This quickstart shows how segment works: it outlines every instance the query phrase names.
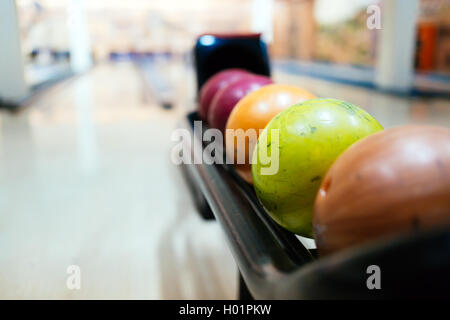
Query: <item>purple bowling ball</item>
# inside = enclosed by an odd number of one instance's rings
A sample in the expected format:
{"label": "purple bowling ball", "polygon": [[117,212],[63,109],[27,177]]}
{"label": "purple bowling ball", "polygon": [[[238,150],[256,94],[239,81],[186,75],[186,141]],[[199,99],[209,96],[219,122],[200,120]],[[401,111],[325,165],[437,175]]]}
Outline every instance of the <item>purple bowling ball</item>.
{"label": "purple bowling ball", "polygon": [[236,81],[250,73],[246,70],[234,68],[235,69],[227,69],[217,73],[214,75],[202,86],[199,97],[199,105],[198,112],[200,117],[204,120],[208,120],[208,115],[212,100],[216,93],[222,88],[226,86],[230,83]]}
{"label": "purple bowling ball", "polygon": [[251,92],[258,89],[263,86],[274,83],[269,77],[251,74],[246,76],[229,84],[218,91],[213,98],[210,107],[208,114],[208,122],[210,127],[219,129],[224,132],[228,118],[236,104],[246,95]]}

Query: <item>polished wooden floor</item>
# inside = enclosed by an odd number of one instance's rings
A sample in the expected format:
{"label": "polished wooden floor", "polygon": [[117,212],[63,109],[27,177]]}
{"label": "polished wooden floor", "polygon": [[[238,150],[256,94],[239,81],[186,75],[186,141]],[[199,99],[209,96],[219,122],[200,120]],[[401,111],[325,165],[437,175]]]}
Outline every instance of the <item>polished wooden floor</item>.
{"label": "polished wooden floor", "polygon": [[[0,112],[0,298],[39,299],[233,299],[237,297],[237,270],[220,229],[215,222],[202,221],[195,212],[189,193],[177,167],[170,162],[171,134],[184,114],[193,106],[194,78],[179,62],[164,66],[167,75],[175,85],[176,98],[173,110],[163,110],[143,87],[142,77],[130,62],[102,64],[85,74],[55,86],[37,98],[24,110],[16,114]],[[275,73],[275,79],[280,82],[300,85],[323,97],[334,97],[352,102],[363,107],[377,118],[386,127],[408,123],[429,123],[450,126],[450,104],[448,100],[399,97],[310,78]],[[79,266],[81,271],[81,289],[69,290],[66,284],[69,275],[66,268],[71,265]]]}

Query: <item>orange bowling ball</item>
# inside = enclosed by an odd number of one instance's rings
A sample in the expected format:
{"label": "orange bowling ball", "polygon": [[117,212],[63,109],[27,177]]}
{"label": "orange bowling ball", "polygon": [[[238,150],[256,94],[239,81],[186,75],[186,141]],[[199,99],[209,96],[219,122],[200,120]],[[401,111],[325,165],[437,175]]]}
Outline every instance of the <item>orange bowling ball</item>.
{"label": "orange bowling ball", "polygon": [[[250,160],[260,132],[278,113],[294,104],[310,99],[317,98],[313,94],[299,87],[289,85],[271,84],[263,87],[250,93],[239,101],[231,113],[226,125],[226,150],[229,157],[234,160],[235,169],[242,178],[249,183],[252,183]],[[241,135],[235,134],[237,129],[241,129],[247,133],[243,139]],[[249,129],[255,129],[251,132],[247,131]],[[241,158],[245,155],[245,159]]]}

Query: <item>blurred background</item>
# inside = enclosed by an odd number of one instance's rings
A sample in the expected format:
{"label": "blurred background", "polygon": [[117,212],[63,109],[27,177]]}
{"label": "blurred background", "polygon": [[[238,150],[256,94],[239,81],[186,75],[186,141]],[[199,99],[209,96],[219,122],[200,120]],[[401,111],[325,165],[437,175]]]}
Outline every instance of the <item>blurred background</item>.
{"label": "blurred background", "polygon": [[[220,230],[214,222],[203,221],[197,214],[178,167],[170,162],[171,134],[185,114],[196,107],[196,89],[192,50],[199,34],[260,32],[268,46],[274,81],[301,86],[321,96],[346,100],[362,107],[377,118],[385,128],[408,123],[428,123],[450,127],[450,0],[163,0],[1,0],[0,5],[1,18],[0,88],[0,298],[140,298],[233,299],[237,297],[237,270]],[[66,268],[77,264],[83,273],[81,290],[68,290]],[[380,28],[371,19],[380,9]]]}
{"label": "blurred background", "polygon": [[[121,1],[20,0],[16,2],[22,56],[25,62],[25,77],[28,83],[33,84],[45,77],[42,70],[50,65],[53,71],[60,70],[69,62],[75,46],[81,46],[90,53],[93,62],[97,63],[124,56],[157,54],[178,55],[188,55],[198,34],[208,32],[217,33],[262,32],[269,45],[272,60],[296,60],[305,63],[343,64],[363,68],[372,68],[376,66],[380,30],[368,28],[366,24],[369,15],[368,8],[374,4],[383,7],[382,1],[364,0],[275,0],[214,1],[196,0],[188,2],[169,0],[163,2],[140,0]],[[419,72],[426,72],[444,76],[450,73],[449,52],[449,28],[450,12],[448,0],[421,0],[412,2],[411,7],[418,6],[415,15],[414,69]],[[308,65],[308,69],[314,70],[314,66]]]}

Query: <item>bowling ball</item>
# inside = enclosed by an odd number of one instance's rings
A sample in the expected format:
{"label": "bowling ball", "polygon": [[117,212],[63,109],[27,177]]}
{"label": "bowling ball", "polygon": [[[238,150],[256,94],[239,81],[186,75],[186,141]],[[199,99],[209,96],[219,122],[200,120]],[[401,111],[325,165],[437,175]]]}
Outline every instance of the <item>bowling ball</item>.
{"label": "bowling ball", "polygon": [[[278,84],[269,84],[248,94],[236,104],[230,115],[226,125],[226,129],[233,130],[241,129],[245,131],[249,129],[254,129],[255,135],[245,138],[244,144],[240,145],[237,137],[230,132],[226,132],[226,146],[227,154],[234,159],[235,169],[242,178],[249,183],[252,183],[252,179],[250,161],[253,150],[260,132],[268,124],[271,119],[283,110],[296,103],[309,99],[316,98],[313,94],[301,88],[294,86]],[[239,161],[245,163],[238,163],[238,157],[242,153],[245,157],[245,161]]]}
{"label": "bowling ball", "polygon": [[[361,108],[346,102],[333,99],[313,99],[293,106],[282,112],[271,121],[259,137],[257,146],[253,155],[252,172],[254,187],[258,198],[269,214],[278,224],[290,231],[306,237],[312,237],[312,220],[314,201],[322,180],[328,169],[337,157],[348,147],[358,140],[383,129],[374,118]],[[261,152],[265,152],[273,158],[271,162],[267,163]],[[275,169],[268,173],[270,167]]]}
{"label": "bowling ball", "polygon": [[202,87],[200,91],[199,98],[199,107],[198,111],[199,115],[203,120],[207,120],[209,108],[212,100],[215,94],[222,88],[228,84],[239,79],[244,76],[249,74],[249,72],[245,70],[241,69],[227,69],[217,73],[210,78],[208,80]]}
{"label": "bowling ball", "polygon": [[211,127],[224,131],[226,123],[231,112],[239,100],[249,93],[265,85],[273,83],[269,77],[249,74],[250,75],[240,78],[240,79],[230,83],[218,91],[212,100],[208,114],[208,122]]}
{"label": "bowling ball", "polygon": [[330,168],[321,185],[315,202],[314,223],[314,231],[318,248],[322,255],[384,237],[424,230],[450,223],[450,130],[442,127],[424,126],[402,126],[374,134],[354,144],[343,153]]}

